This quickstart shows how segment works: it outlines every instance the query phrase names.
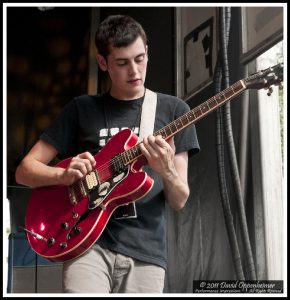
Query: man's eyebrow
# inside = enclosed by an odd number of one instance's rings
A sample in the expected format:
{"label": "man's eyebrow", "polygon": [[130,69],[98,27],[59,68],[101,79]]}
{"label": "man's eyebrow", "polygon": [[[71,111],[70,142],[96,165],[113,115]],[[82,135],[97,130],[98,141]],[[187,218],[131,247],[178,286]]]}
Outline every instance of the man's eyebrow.
{"label": "man's eyebrow", "polygon": [[[127,58],[116,58],[115,61],[126,61],[129,59]],[[140,54],[133,58],[135,59],[145,55],[145,53],[142,53]]]}

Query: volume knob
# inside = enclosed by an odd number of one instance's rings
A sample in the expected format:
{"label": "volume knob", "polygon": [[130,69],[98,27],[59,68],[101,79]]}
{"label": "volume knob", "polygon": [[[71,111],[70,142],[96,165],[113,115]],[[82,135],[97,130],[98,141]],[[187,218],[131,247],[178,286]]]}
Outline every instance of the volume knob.
{"label": "volume knob", "polygon": [[55,243],[55,239],[52,237],[48,239],[47,242],[49,246],[53,245]]}
{"label": "volume knob", "polygon": [[68,223],[67,222],[63,222],[62,224],[61,222],[61,228],[66,229],[69,227]]}
{"label": "volume knob", "polygon": [[78,234],[82,232],[82,231],[81,227],[75,227],[75,233]]}
{"label": "volume knob", "polygon": [[61,244],[60,242],[60,247],[64,249],[65,248],[67,247],[67,243],[66,242],[62,242]]}

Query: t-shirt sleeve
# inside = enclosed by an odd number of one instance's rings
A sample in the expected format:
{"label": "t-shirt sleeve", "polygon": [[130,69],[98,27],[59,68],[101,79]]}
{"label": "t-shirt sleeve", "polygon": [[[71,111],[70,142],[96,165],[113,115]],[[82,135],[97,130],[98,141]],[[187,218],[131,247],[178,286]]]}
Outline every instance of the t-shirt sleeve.
{"label": "t-shirt sleeve", "polygon": [[[198,153],[200,150],[200,148],[197,135],[196,128],[194,124],[192,124],[180,132],[175,135],[174,140],[176,149],[176,153],[180,153],[186,151],[188,151],[189,157],[193,156],[193,155]],[[179,100],[175,110],[175,119],[187,113],[190,109],[188,105],[188,104],[181,100]]]}
{"label": "t-shirt sleeve", "polygon": [[58,157],[61,159],[74,155],[76,147],[74,144],[76,140],[77,126],[78,120],[78,116],[76,104],[74,99],[67,104],[64,108],[61,113],[53,123],[40,135],[40,139],[41,139],[50,144],[56,148],[58,152]]}

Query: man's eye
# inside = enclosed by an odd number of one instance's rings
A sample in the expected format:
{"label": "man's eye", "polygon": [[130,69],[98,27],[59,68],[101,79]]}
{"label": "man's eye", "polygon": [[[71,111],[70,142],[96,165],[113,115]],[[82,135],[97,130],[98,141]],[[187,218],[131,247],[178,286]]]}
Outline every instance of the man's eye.
{"label": "man's eye", "polygon": [[143,61],[144,60],[144,56],[140,57],[138,57],[135,61],[138,63]]}
{"label": "man's eye", "polygon": [[125,66],[126,64],[126,62],[122,62],[124,63],[118,63],[118,66]]}

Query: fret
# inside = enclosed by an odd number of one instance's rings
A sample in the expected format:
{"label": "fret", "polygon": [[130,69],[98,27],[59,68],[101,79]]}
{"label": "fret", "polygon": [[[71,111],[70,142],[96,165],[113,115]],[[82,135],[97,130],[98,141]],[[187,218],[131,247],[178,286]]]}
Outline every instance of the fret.
{"label": "fret", "polygon": [[131,150],[131,153],[134,160],[136,158],[136,154],[137,148],[135,147],[133,147],[129,150]]}
{"label": "fret", "polygon": [[165,129],[165,137],[167,137],[171,135],[171,134],[175,132],[171,129],[171,126],[166,126]]}
{"label": "fret", "polygon": [[208,103],[208,105],[210,110],[214,108],[215,108],[216,105],[215,104],[212,98],[207,101]]}
{"label": "fret", "polygon": [[141,152],[139,148],[138,149],[138,145],[137,145],[124,152],[121,154],[125,157],[125,161],[123,161],[123,165],[126,165],[133,161],[140,155],[141,155]]}
{"label": "fret", "polygon": [[202,111],[196,110],[201,108],[200,107],[199,105],[198,108],[197,106],[194,110],[196,114],[195,117],[196,118],[198,118],[203,114]]}
{"label": "fret", "polygon": [[209,105],[208,101],[204,102],[207,104],[209,111],[211,108]]}
{"label": "fret", "polygon": [[219,102],[216,96],[213,97],[213,98],[218,106]]}
{"label": "fret", "polygon": [[227,99],[231,98],[234,94],[233,91],[232,91],[229,89],[228,88],[225,92],[226,97]]}
{"label": "fret", "polygon": [[123,165],[125,165],[127,162],[126,152],[122,152],[124,153],[121,153],[120,157],[121,157]]}
{"label": "fret", "polygon": [[[123,153],[120,153],[120,154],[111,159],[112,168],[113,174],[117,174],[121,172],[123,170],[124,170],[125,165],[122,160]],[[129,153],[129,151],[126,152]]]}
{"label": "fret", "polygon": [[[198,106],[194,108],[182,116],[173,121],[157,131],[152,135],[156,136],[161,135],[165,139],[172,136],[197,120],[203,117],[215,109],[223,105],[227,101],[237,94],[238,94],[245,89],[245,87],[242,81],[240,81],[227,88]],[[130,163],[137,158],[142,154],[140,150],[137,145],[126,151],[122,157],[123,159],[123,164],[126,165]],[[117,168],[121,168],[118,165]]]}
{"label": "fret", "polygon": [[139,155],[141,154],[140,149],[137,147],[135,146],[132,148],[134,153],[135,158]]}
{"label": "fret", "polygon": [[187,125],[189,123],[188,120],[187,115],[183,115],[181,118],[183,126]]}
{"label": "fret", "polygon": [[129,164],[131,160],[130,160],[128,152],[132,149],[131,147],[131,149],[124,152],[123,153],[124,158],[125,156],[125,161],[124,165],[125,165]]}
{"label": "fret", "polygon": [[200,109],[202,113],[203,115],[205,111],[206,113],[207,109],[206,107],[203,103],[200,107]]}
{"label": "fret", "polygon": [[175,128],[174,132],[179,130],[178,129],[178,128],[175,122],[170,123],[175,126]]}
{"label": "fret", "polygon": [[201,109],[202,114],[204,115],[208,110],[209,109],[205,106],[207,105],[202,104]]}
{"label": "fret", "polygon": [[168,135],[167,131],[168,129],[170,130],[168,126],[168,125],[159,130],[154,134],[155,136],[160,135],[165,139]]}
{"label": "fret", "polygon": [[194,109],[190,112],[192,112],[194,119],[196,119],[196,117]]}
{"label": "fret", "polygon": [[166,132],[166,128],[168,127],[168,124],[165,128],[164,126],[163,128],[159,130],[152,134],[155,136],[160,135],[163,137],[163,138],[167,136]]}
{"label": "fret", "polygon": [[189,118],[190,112],[186,114],[185,115],[186,119],[187,117],[187,123],[189,124],[190,123],[190,119]]}
{"label": "fret", "polygon": [[169,129],[171,131],[169,127],[167,126],[163,128],[164,129],[159,130],[157,135],[160,135],[165,139],[168,135],[166,130]]}
{"label": "fret", "polygon": [[130,161],[128,157],[127,152],[125,152],[124,151],[123,156],[125,160],[124,164],[126,164]]}
{"label": "fret", "polygon": [[127,151],[129,155],[129,157],[131,161],[135,158],[134,154],[134,150],[132,148]]}
{"label": "fret", "polygon": [[161,135],[162,137],[164,134],[164,128],[163,128],[159,130],[152,134],[155,136]]}
{"label": "fret", "polygon": [[170,123],[169,126],[168,124],[165,128],[164,126],[164,130],[165,136],[168,136],[172,134],[173,133],[175,132],[172,130]]}
{"label": "fret", "polygon": [[221,97],[224,95],[220,94],[219,95],[218,99],[219,103],[219,104],[223,103],[224,99]]}
{"label": "fret", "polygon": [[127,152],[130,160],[134,159],[133,158],[131,151],[131,150],[130,148]]}
{"label": "fret", "polygon": [[175,122],[177,126],[177,128],[178,130],[182,128],[183,127],[182,124],[178,118]]}
{"label": "fret", "polygon": [[234,96],[235,92],[235,91],[233,86],[230,87],[233,93]]}
{"label": "fret", "polygon": [[241,82],[238,82],[233,85],[234,90],[238,93],[239,92],[242,90],[243,90],[243,84],[242,86]]}

